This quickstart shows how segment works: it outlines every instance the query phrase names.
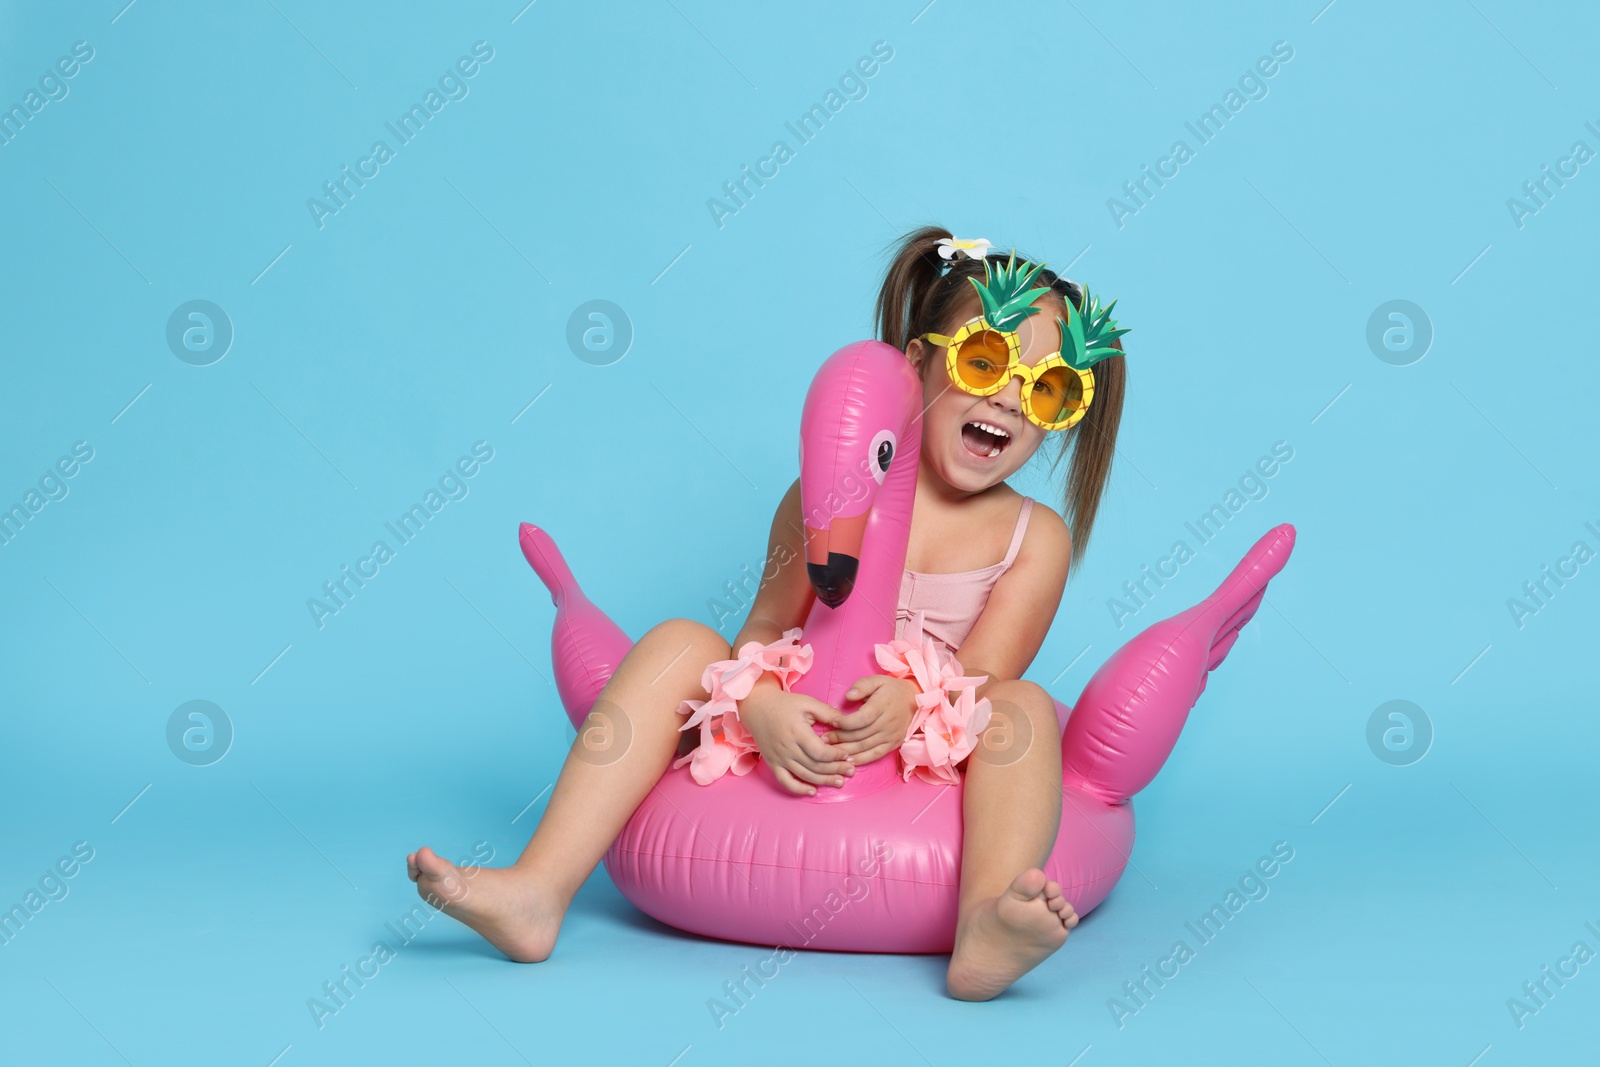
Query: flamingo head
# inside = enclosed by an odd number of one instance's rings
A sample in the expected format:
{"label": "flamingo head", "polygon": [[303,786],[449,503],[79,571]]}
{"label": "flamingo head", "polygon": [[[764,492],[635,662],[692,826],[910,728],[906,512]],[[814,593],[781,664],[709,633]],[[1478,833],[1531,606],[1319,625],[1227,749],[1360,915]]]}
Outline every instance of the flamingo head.
{"label": "flamingo head", "polygon": [[860,341],[842,348],[828,359],[813,380],[803,407],[800,458],[801,504],[805,528],[808,577],[820,601],[835,609],[844,603],[854,589],[866,526],[892,467],[898,472],[909,466],[912,476],[907,484],[914,490],[914,475],[920,449],[921,385],[904,352],[879,341]]}

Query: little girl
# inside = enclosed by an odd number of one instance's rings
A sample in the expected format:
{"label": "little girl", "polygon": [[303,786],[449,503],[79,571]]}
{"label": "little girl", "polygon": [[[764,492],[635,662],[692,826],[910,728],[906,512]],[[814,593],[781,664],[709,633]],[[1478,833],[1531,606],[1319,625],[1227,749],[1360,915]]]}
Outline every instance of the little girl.
{"label": "little girl", "polygon": [[[988,241],[958,241],[943,229],[925,226],[903,239],[876,302],[880,339],[907,353],[923,384],[925,405],[919,469],[895,637],[918,641],[925,634],[959,659],[962,674],[988,677],[975,693],[997,710],[972,756],[966,758],[958,924],[946,982],[951,996],[969,1001],[993,998],[1060,947],[1078,920],[1072,905],[1041,868],[1055,841],[1061,812],[1060,732],[1052,699],[1040,685],[1022,679],[1051,626],[1069,574],[1082,558],[1113,459],[1126,371],[1120,353],[1099,358],[1088,373],[1058,369],[1073,353],[1062,324],[1087,309],[1080,287],[1041,267],[1031,283],[1038,297],[1010,310],[1000,330],[979,292],[989,275]],[[769,644],[806,620],[815,595],[806,573],[798,479],[776,508],[766,557],[792,560],[763,583],[732,646],[714,629],[689,619],[668,619],[641,637],[618,666],[599,698],[627,711],[632,738],[620,756],[597,761],[574,741],[539,825],[517,862],[507,869],[457,867],[425,847],[407,857],[408,873],[422,897],[473,928],[514,961],[537,962],[549,957],[569,903],[654,784],[697,735],[680,732],[688,699],[703,699],[702,673],[749,641]],[[739,717],[783,788],[803,795],[842,785],[856,767],[892,755],[906,738],[919,691],[913,681],[879,675],[859,679],[845,697],[862,704],[848,716],[816,699],[786,690],[767,672],[739,705]],[[1004,484],[1051,435],[1057,444],[1056,463],[1070,454],[1063,507],[1071,521]],[[819,722],[833,728],[819,737],[811,725]]]}

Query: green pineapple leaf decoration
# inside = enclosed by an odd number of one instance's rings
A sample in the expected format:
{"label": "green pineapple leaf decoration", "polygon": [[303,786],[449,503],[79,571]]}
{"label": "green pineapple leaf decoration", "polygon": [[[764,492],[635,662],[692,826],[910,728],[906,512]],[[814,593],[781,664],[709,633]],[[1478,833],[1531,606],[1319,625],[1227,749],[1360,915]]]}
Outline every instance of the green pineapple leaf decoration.
{"label": "green pineapple leaf decoration", "polygon": [[1032,306],[1034,301],[1051,290],[1047,287],[1028,288],[1031,281],[1044,264],[1034,265],[1024,261],[1018,266],[1013,248],[1007,264],[997,266],[987,257],[984,262],[987,284],[978,282],[976,278],[969,279],[977,290],[983,309],[983,317],[990,327],[1003,331],[1015,331],[1024,319],[1039,310]]}
{"label": "green pineapple leaf decoration", "polygon": [[1063,344],[1063,356],[1074,369],[1084,370],[1108,356],[1121,354],[1120,350],[1112,345],[1113,341],[1131,331],[1126,328],[1119,328],[1111,316],[1116,300],[1102,309],[1085,285],[1081,302],[1086,310],[1080,313],[1069,308],[1069,318],[1062,324]]}

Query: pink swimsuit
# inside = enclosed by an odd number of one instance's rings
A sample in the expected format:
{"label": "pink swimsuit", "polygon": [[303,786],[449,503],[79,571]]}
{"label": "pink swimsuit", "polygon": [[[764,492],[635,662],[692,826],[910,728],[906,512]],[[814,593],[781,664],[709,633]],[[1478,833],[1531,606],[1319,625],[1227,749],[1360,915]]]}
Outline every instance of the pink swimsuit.
{"label": "pink swimsuit", "polygon": [[1034,501],[1031,497],[1024,497],[1015,529],[1005,557],[1001,562],[977,570],[949,573],[922,573],[907,569],[903,576],[897,610],[895,637],[915,641],[919,633],[932,637],[948,653],[953,655],[966,639],[982,612],[995,583],[1013,564],[1023,538]]}

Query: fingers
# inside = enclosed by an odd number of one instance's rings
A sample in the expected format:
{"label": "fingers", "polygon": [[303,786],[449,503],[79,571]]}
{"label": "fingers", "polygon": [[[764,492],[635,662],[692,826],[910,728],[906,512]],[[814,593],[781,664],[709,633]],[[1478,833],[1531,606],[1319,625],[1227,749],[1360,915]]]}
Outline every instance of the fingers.
{"label": "fingers", "polygon": [[811,769],[824,776],[842,776],[846,778],[852,777],[856,769],[856,763],[841,760],[840,761],[817,763],[809,765]]}
{"label": "fingers", "polygon": [[798,762],[794,762],[788,765],[786,769],[797,779],[819,786],[829,786],[836,787],[843,784],[844,779],[843,775],[818,773]]}
{"label": "fingers", "polygon": [[808,784],[800,782],[782,766],[772,762],[771,766],[775,777],[786,790],[795,795],[816,795],[816,789]]}
{"label": "fingers", "polygon": [[871,675],[857,680],[843,696],[848,700],[860,700],[867,697],[878,689],[883,683],[886,676],[878,675]]}
{"label": "fingers", "polygon": [[854,773],[854,765],[830,747],[822,744],[814,734],[806,734],[798,739],[795,752],[779,755],[775,763],[781,766],[794,778],[806,783],[822,786],[839,786]]}
{"label": "fingers", "polygon": [[847,742],[860,740],[870,734],[870,729],[866,727],[851,729],[836,729],[820,736],[825,743],[837,745]]}
{"label": "fingers", "polygon": [[849,721],[848,717],[837,709],[821,701],[807,699],[805,707],[806,713],[815,721],[822,722],[830,726],[841,728],[845,727]]}
{"label": "fingers", "polygon": [[845,728],[835,729],[821,736],[825,742],[833,744],[855,741],[859,741],[872,736],[879,723],[875,721],[867,721],[858,719],[859,713],[853,713],[847,720],[848,724]]}
{"label": "fingers", "polygon": [[855,724],[870,720],[876,720],[885,710],[885,698],[890,695],[879,686],[874,688],[861,705],[846,716],[846,725]]}
{"label": "fingers", "polygon": [[845,761],[849,754],[842,746],[827,744],[814,734],[802,735],[797,741],[805,760],[813,766]]}
{"label": "fingers", "polygon": [[837,750],[846,755],[853,755],[865,752],[886,743],[898,743],[901,739],[879,732],[868,732],[851,738],[848,734],[842,739],[834,743]]}
{"label": "fingers", "polygon": [[870,697],[867,702],[856,710],[842,716],[842,723],[828,723],[836,728],[824,737],[831,742],[850,740],[859,740],[868,735],[877,726],[885,711],[886,705],[883,701]]}
{"label": "fingers", "polygon": [[898,743],[891,741],[883,741],[854,754],[854,766],[862,766],[881,758],[898,747]]}

